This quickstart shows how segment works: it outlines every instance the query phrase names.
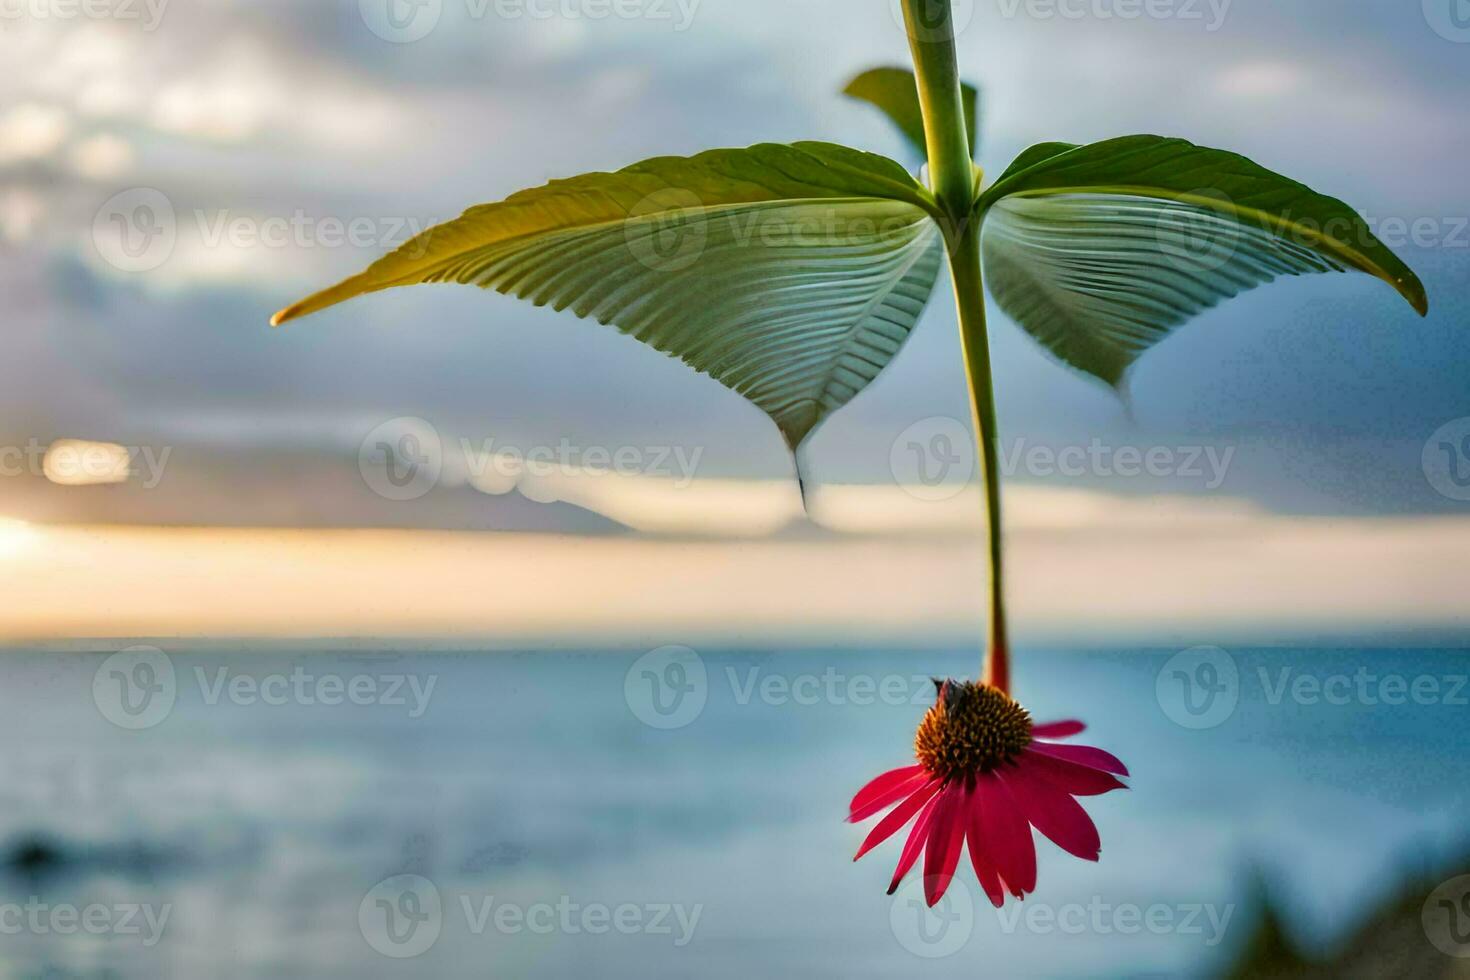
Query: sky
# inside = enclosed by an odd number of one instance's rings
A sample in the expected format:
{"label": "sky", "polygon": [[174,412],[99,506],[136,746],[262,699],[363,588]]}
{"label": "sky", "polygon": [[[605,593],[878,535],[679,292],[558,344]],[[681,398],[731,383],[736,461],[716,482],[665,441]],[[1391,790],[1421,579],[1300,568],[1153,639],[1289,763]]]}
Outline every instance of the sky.
{"label": "sky", "polygon": [[[101,0],[83,12],[61,0],[0,1],[0,296],[0,513],[16,556],[0,572],[17,589],[56,566],[51,600],[83,588],[57,566],[71,526],[519,531],[548,535],[774,539],[821,554],[876,535],[895,549],[949,547],[961,563],[978,554],[968,410],[953,313],[942,285],[910,343],[874,385],[821,429],[810,446],[811,520],[802,517],[785,448],[770,421],[731,392],[610,329],[461,286],[384,293],[272,331],[266,319],[286,302],[359,269],[418,229],[548,179],[718,146],[819,138],[917,163],[881,117],[836,93],[870,65],[907,63],[906,40],[886,0],[421,0]],[[1364,276],[1321,276],[1269,285],[1206,314],[1146,356],[1131,379],[1131,405],[1053,362],[1013,324],[992,309],[1005,476],[1017,511],[1066,528],[1078,500],[1115,568],[1183,582],[1216,573],[1212,514],[1245,514],[1235,533],[1266,549],[1260,561],[1306,570],[1336,547],[1362,576],[1296,575],[1285,586],[1313,624],[1368,601],[1388,569],[1408,569],[1371,606],[1376,624],[1457,621],[1438,592],[1465,579],[1470,497],[1444,470],[1470,460],[1470,346],[1464,338],[1469,265],[1470,29],[1457,0],[1302,0],[978,0],[956,3],[963,74],[984,88],[981,163],[993,175],[1030,143],[1155,132],[1231,149],[1353,204],[1426,281],[1433,310],[1421,321],[1386,285]],[[1043,587],[1069,557],[1036,544],[1035,620],[1094,623],[1094,612]],[[385,488],[367,464],[383,444],[430,454],[427,484]],[[954,449],[939,499],[914,487],[913,445]],[[0,617],[7,636],[79,630],[64,601],[41,621]],[[181,610],[166,594],[152,619],[90,623],[87,631],[170,631]],[[1227,619],[1269,612],[1263,588],[1232,588]],[[112,531],[102,569],[150,551]],[[970,618],[968,591],[956,589],[941,619],[953,630]],[[914,563],[917,584],[952,580],[951,565]],[[388,567],[415,548],[396,539],[377,553]],[[352,631],[351,606],[313,629]],[[545,472],[515,462],[536,449],[555,461]],[[160,536],[158,560],[177,561],[176,539]],[[467,628],[464,610],[444,613],[444,629]],[[1165,611],[1193,623],[1182,594]],[[145,604],[135,580],[119,602]],[[73,439],[74,456],[46,450]]]}

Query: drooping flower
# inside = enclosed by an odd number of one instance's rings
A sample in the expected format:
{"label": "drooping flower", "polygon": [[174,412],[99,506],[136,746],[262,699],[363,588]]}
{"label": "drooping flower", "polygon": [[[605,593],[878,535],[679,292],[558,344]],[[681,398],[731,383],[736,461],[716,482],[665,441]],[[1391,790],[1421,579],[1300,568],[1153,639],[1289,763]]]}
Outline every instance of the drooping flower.
{"label": "drooping flower", "polygon": [[1094,823],[1075,799],[1127,788],[1117,777],[1129,774],[1119,759],[1100,749],[1060,742],[1086,729],[1080,720],[1034,725],[1027,711],[1004,691],[987,683],[936,680],[939,695],[916,731],[915,748],[918,764],[886,772],[870,782],[852,798],[848,820],[857,823],[892,807],[861,844],[854,861],[914,820],[888,891],[892,895],[922,853],[925,898],[933,907],[947,890],[966,844],[979,883],[996,908],[1004,903],[1006,892],[1021,900],[1036,888],[1037,866],[1032,827],[1070,854],[1094,862],[1100,857],[1100,839]]}

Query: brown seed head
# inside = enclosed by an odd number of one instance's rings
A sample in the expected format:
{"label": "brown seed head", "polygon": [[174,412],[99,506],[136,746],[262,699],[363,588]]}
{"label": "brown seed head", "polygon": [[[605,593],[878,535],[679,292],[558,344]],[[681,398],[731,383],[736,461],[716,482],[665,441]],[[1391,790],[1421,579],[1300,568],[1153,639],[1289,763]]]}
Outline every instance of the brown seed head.
{"label": "brown seed head", "polygon": [[1029,713],[1005,692],[987,684],[949,680],[936,683],[940,691],[935,704],[927,712],[916,733],[915,748],[917,759],[930,772],[947,781],[989,771],[1015,758],[1031,741],[1032,722]]}

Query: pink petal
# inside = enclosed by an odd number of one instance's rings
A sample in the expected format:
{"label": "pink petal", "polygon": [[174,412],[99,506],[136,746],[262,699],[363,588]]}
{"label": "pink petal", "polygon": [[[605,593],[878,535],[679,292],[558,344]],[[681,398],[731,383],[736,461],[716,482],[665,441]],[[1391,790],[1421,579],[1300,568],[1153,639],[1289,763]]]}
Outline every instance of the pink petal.
{"label": "pink petal", "polygon": [[921,765],[915,765],[889,771],[877,776],[856,793],[850,804],[850,811],[856,811],[899,785],[907,782],[923,770]]}
{"label": "pink petal", "polygon": [[1032,825],[1064,850],[1084,860],[1097,861],[1100,854],[1100,838],[1093,822],[1083,809],[1070,795],[1054,786],[1037,771],[1023,763],[1005,769],[1006,785]]}
{"label": "pink petal", "polygon": [[1014,799],[1002,774],[998,771],[979,775],[977,779],[977,794],[980,798],[979,825],[985,836],[987,852],[1015,897],[1020,898],[1035,890],[1037,874],[1035,846],[1027,819]]}
{"label": "pink petal", "polygon": [[944,797],[936,795],[925,805],[909,835],[901,855],[888,891],[889,896],[896,891],[902,879],[916,861],[927,839],[931,822],[937,805]]}
{"label": "pink petal", "polygon": [[1112,775],[1097,769],[1056,758],[1050,755],[1032,751],[1028,748],[1022,754],[1020,763],[1032,769],[1060,789],[1072,796],[1096,796],[1118,789],[1127,789],[1126,785]]}
{"label": "pink petal", "polygon": [[855,823],[866,819],[888,807],[923,787],[930,778],[927,773],[922,772],[888,789],[882,794],[872,798],[861,807],[851,811],[847,821]]}
{"label": "pink petal", "polygon": [[1031,750],[1089,767],[1125,776],[1129,776],[1129,771],[1123,763],[1111,754],[1093,747],[1074,745],[1061,745],[1042,742],[1034,742],[1029,746]]}
{"label": "pink petal", "polygon": [[985,835],[980,823],[980,811],[972,795],[967,829],[968,846],[972,864],[979,882],[994,907],[999,908],[1004,904],[1005,893],[989,854],[984,839]]}
{"label": "pink petal", "polygon": [[1075,720],[1064,721],[1034,725],[1031,733],[1033,738],[1048,739],[1059,739],[1073,736],[1085,731],[1086,727],[1083,722]]}
{"label": "pink petal", "polygon": [[939,791],[941,784],[936,781],[921,787],[879,822],[863,842],[853,860],[857,860],[874,847],[886,840],[900,829]]}
{"label": "pink petal", "polygon": [[942,793],[940,806],[935,811],[932,829],[925,849],[924,888],[927,903],[931,908],[940,901],[953,878],[963,846],[965,831],[965,791],[957,784],[951,784]]}

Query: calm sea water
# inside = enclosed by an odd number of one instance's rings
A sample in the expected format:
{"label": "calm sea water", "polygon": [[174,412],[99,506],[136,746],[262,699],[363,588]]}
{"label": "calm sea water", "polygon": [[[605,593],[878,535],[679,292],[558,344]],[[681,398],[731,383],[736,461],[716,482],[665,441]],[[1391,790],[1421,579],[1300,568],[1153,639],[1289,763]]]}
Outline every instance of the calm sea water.
{"label": "calm sea water", "polygon": [[972,655],[941,651],[562,653],[291,654],[173,648],[116,655],[13,652],[1,659],[0,964],[11,977],[466,977],[903,976],[1112,977],[1209,975],[1250,935],[1258,880],[1281,899],[1300,938],[1323,944],[1345,933],[1383,891],[1455,850],[1469,806],[1470,655],[1457,651],[1239,650],[1196,653],[1021,651],[1016,689],[1039,718],[1085,717],[1093,727],[1084,740],[1114,750],[1133,768],[1132,790],[1088,802],[1105,842],[1101,864],[1078,863],[1042,841],[1040,889],[1024,906],[994,912],[964,875],[937,914],[920,912],[911,890],[885,896],[897,845],[850,863],[862,831],[841,822],[847,798],[873,773],[908,761],[912,729],[934,693],[928,675],[970,673]]}

